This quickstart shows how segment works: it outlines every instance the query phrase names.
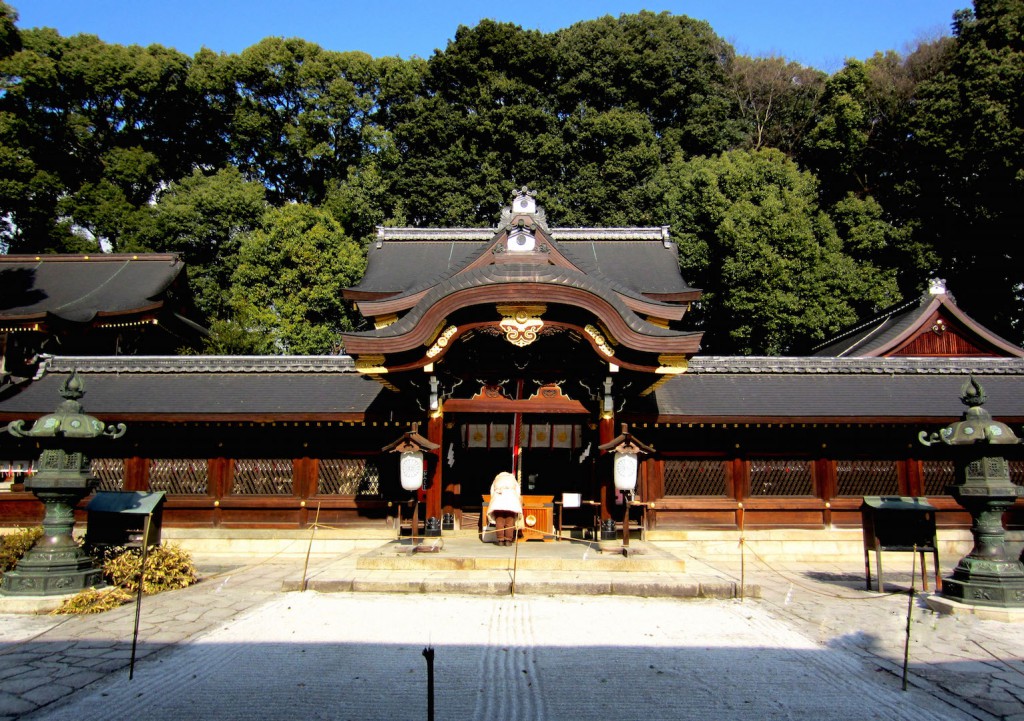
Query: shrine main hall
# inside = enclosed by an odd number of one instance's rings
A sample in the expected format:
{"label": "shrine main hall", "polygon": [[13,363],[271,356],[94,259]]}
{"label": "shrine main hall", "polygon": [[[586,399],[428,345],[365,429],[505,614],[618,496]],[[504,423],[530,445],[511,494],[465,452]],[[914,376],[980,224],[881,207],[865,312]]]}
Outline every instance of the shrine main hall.
{"label": "shrine main hall", "polygon": [[[960,388],[971,377],[985,388],[990,414],[1010,426],[1024,424],[1024,351],[987,330],[961,308],[941,282],[799,357],[721,357],[701,355],[702,333],[687,326],[687,312],[702,296],[680,275],[678,249],[666,227],[551,228],[531,192],[519,191],[494,228],[379,228],[362,282],[344,292],[371,329],[341,334],[344,356],[173,356],[183,337],[201,332],[182,302],[185,272],[175,255],[7,256],[0,259],[4,298],[0,315],[4,375],[0,391],[0,424],[50,414],[60,401],[59,388],[74,373],[85,382],[84,409],[106,423],[125,423],[128,433],[95,451],[91,466],[102,490],[163,491],[165,529],[303,529],[314,522],[354,531],[392,528],[415,500],[424,526],[443,534],[480,532],[488,487],[498,471],[513,471],[538,507],[527,518],[535,539],[634,522],[652,539],[700,530],[859,528],[864,496],[925,497],[936,509],[940,528],[965,529],[971,520],[948,493],[954,466],[948,451],[917,440],[961,417]],[[43,506],[22,485],[39,453],[30,439],[0,438],[0,525],[38,524]],[[611,448],[624,436],[640,448],[635,494],[615,489]],[[423,442],[422,488],[403,489],[396,448],[411,438]],[[1024,484],[1024,460],[1016,448],[1008,449],[1012,482]],[[1010,531],[1024,527],[1024,503],[1019,501],[1005,516]]]}

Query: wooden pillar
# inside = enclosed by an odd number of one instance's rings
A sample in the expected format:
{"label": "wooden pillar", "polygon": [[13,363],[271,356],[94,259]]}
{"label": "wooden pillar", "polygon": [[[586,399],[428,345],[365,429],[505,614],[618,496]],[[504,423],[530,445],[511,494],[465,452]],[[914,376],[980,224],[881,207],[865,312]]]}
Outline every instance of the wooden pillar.
{"label": "wooden pillar", "polygon": [[736,527],[742,531],[745,527],[745,509],[748,485],[748,468],[746,460],[740,457],[735,457],[731,463],[731,470],[732,488],[733,494],[737,502],[737,507],[735,517]]}
{"label": "wooden pillar", "polygon": [[233,474],[231,460],[226,458],[214,458],[209,460],[208,471],[208,493],[213,499],[214,506],[210,525],[220,526],[221,517],[220,500],[230,492],[231,479]]}
{"label": "wooden pillar", "polygon": [[425,508],[426,518],[434,517],[440,520],[442,515],[442,497],[443,441],[443,432],[444,428],[443,413],[439,411],[428,416],[427,431],[426,437],[430,442],[438,444],[438,448],[434,451],[435,457],[432,464],[428,464],[429,480],[426,491]]}
{"label": "wooden pillar", "polygon": [[[602,452],[597,459],[596,466],[599,487],[601,516],[602,521],[613,518],[612,508],[615,496],[611,465],[607,453]],[[613,414],[609,414],[600,416],[598,429],[599,435],[599,446],[611,442],[615,437],[615,426]]]}
{"label": "wooden pillar", "polygon": [[305,457],[293,460],[293,491],[301,500],[299,516],[299,525],[306,526],[313,520],[308,505],[308,499],[317,494],[318,468],[318,460]]}
{"label": "wooden pillar", "polygon": [[911,457],[904,460],[905,468],[905,485],[900,491],[905,495],[915,497],[925,496],[924,490],[923,471],[921,461],[916,458]]}
{"label": "wooden pillar", "polygon": [[815,461],[815,475],[818,480],[818,486],[817,491],[820,498],[824,501],[823,518],[823,523],[826,528],[832,527],[832,512],[831,503],[837,492],[837,481],[835,463],[830,458],[820,457]]}
{"label": "wooden pillar", "polygon": [[149,463],[149,459],[138,457],[125,458],[124,467],[123,489],[126,491],[147,491],[149,487],[148,479]]}

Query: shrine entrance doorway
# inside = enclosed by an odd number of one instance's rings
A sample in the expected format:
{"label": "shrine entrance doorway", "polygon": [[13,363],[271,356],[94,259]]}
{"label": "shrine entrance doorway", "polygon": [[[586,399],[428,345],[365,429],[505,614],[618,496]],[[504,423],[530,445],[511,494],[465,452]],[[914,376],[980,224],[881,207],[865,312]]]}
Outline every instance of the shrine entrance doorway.
{"label": "shrine entrance doorway", "polygon": [[[533,496],[550,504],[561,503],[564,493],[578,494],[585,499],[593,495],[594,480],[591,459],[595,447],[594,432],[579,416],[551,415],[523,415],[518,428],[513,414],[459,414],[458,418],[445,427],[444,511],[460,518],[460,529],[482,531],[487,522],[482,517],[484,499],[496,474],[502,471],[514,471],[519,479],[524,497]],[[552,505],[550,519],[556,518],[557,506]]]}

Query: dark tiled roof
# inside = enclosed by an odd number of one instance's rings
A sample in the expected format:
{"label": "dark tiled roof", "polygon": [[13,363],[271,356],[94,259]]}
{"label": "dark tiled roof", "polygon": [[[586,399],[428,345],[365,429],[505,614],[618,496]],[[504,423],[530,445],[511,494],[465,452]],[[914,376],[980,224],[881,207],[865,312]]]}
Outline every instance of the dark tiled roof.
{"label": "dark tiled roof", "polygon": [[[120,372],[116,373],[81,373],[87,391],[82,401],[87,413],[109,416],[178,414],[187,416],[248,415],[284,416],[362,414],[384,390],[379,383],[356,374],[348,373],[269,372],[257,373],[202,372],[168,373]],[[64,373],[50,373],[37,380],[0,389],[0,413],[30,416],[52,412],[61,400],[57,390],[68,376]]]}
{"label": "dark tiled roof", "polygon": [[893,306],[869,321],[849,329],[813,349],[813,355],[835,357],[870,355],[875,351],[889,347],[897,338],[920,322],[923,309],[927,307],[930,297],[927,296]]}
{"label": "dark tiled roof", "polygon": [[480,253],[486,244],[481,241],[447,241],[419,240],[415,242],[398,242],[389,240],[370,246],[366,273],[354,290],[366,292],[404,294],[436,284],[463,267]]}
{"label": "dark tiled roof", "polygon": [[175,255],[155,255],[101,254],[96,256],[0,256],[0,320],[33,320],[54,316],[70,322],[90,322],[98,315],[128,313],[149,308],[164,300],[163,294],[185,268]]}
{"label": "dark tiled roof", "polygon": [[870,375],[1024,375],[1024,360],[1015,358],[975,357],[885,357],[851,358],[759,356],[695,356],[689,361],[688,374],[741,373],[745,374]]}
{"label": "dark tiled roof", "polygon": [[[551,238],[556,247],[585,273],[606,281],[615,291],[640,297],[644,294],[684,293],[694,291],[679,274],[677,246],[665,237],[662,229],[576,228],[551,231]],[[369,250],[367,272],[354,291],[407,295],[429,288],[462,269],[486,250],[497,231],[470,229],[389,229]]]}
{"label": "dark tiled roof", "polygon": [[818,356],[843,357],[859,357],[884,356],[897,351],[908,341],[931,327],[933,313],[940,312],[949,320],[956,320],[968,334],[972,334],[983,352],[1003,356],[1024,357],[1024,350],[993,333],[962,311],[940,281],[934,288],[917,299],[891,307],[866,323],[851,328],[832,339],[814,348],[812,352]]}
{"label": "dark tiled roof", "polygon": [[326,356],[233,356],[196,355],[192,356],[48,356],[43,358],[42,373],[70,373],[74,371],[89,373],[333,373],[355,372],[355,366],[352,358],[346,355]]}
{"label": "dark tiled roof", "polygon": [[[861,358],[699,357],[692,358],[688,372],[665,383],[653,395],[654,404],[641,412],[658,414],[663,420],[698,421],[758,419],[791,422],[806,419],[854,420],[872,418],[898,422],[902,419],[933,419],[941,423],[961,415],[960,389],[966,378],[975,377],[984,387],[989,399],[985,407],[998,419],[1014,423],[1024,422],[1024,360],[1015,358]],[[24,417],[52,412],[60,400],[57,390],[70,371],[77,368],[87,384],[84,402],[87,412],[107,416],[176,414],[211,417],[221,414],[285,417],[291,415],[335,415],[364,413],[383,395],[391,395],[376,382],[352,372],[348,356],[325,357],[198,357],[54,358],[47,361],[41,379],[0,388],[0,412],[7,417]]]}
{"label": "dark tiled roof", "polygon": [[695,290],[687,284],[680,274],[678,259],[678,248],[675,243],[669,243],[632,240],[622,241],[559,241],[559,246],[571,260],[588,273],[598,271],[616,284],[630,289],[637,294],[670,294],[691,292]]}
{"label": "dark tiled roof", "polygon": [[698,358],[692,359],[688,372],[667,382],[655,391],[656,412],[661,416],[689,420],[758,418],[793,421],[801,418],[830,419],[882,418],[897,421],[901,418],[934,418],[939,421],[959,416],[965,408],[960,402],[960,388],[971,375],[983,385],[990,401],[985,406],[996,418],[1024,420],[1024,361],[1013,359],[938,358],[934,359]]}

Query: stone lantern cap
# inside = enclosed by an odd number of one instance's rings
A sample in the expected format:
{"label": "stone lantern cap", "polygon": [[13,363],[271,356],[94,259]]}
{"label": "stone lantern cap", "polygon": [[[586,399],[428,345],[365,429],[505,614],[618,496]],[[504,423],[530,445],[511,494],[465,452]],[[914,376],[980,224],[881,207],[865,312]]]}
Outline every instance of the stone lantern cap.
{"label": "stone lantern cap", "polygon": [[971,445],[981,443],[1008,445],[1018,444],[1022,441],[1017,437],[1009,426],[992,418],[991,414],[981,406],[987,401],[984,388],[971,376],[961,388],[961,402],[968,406],[960,421],[955,422],[937,432],[929,434],[923,430],[919,435],[919,440],[926,446],[941,442],[946,445],[955,446]]}
{"label": "stone lantern cap", "polygon": [[103,436],[118,438],[125,434],[126,426],[122,424],[108,426],[98,419],[85,413],[82,404],[78,401],[85,393],[83,382],[74,371],[60,387],[59,393],[64,400],[58,406],[54,413],[45,415],[35,421],[30,430],[25,429],[25,421],[17,420],[10,423],[7,428],[10,434],[17,437],[87,439]]}

